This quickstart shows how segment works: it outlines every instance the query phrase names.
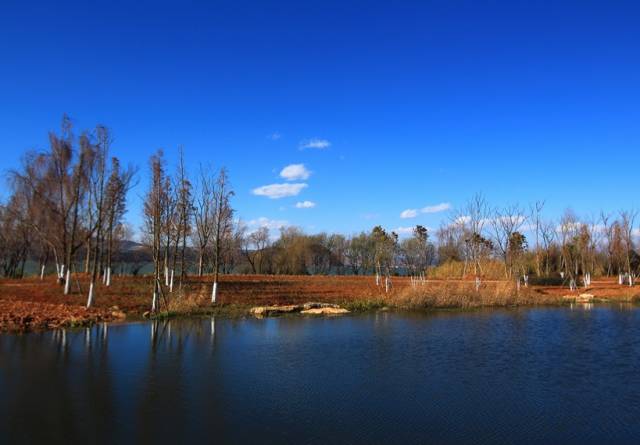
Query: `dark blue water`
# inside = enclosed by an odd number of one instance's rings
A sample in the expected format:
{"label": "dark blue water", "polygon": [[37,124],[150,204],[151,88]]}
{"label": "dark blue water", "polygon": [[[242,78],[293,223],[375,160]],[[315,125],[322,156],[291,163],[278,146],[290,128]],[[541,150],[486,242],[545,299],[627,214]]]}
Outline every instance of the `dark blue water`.
{"label": "dark blue water", "polygon": [[381,313],[328,319],[286,318],[259,320],[215,320],[203,319],[98,327],[88,330],[0,336],[0,443],[188,443],[468,443],[640,443],[640,310],[628,307],[569,308],[423,314]]}

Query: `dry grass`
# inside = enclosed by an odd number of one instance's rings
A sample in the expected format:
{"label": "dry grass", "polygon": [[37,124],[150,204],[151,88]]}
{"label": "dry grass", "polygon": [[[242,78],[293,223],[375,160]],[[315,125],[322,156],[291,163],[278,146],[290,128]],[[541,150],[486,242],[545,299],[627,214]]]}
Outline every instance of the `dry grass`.
{"label": "dry grass", "polygon": [[183,314],[187,314],[197,312],[199,308],[203,307],[209,300],[205,294],[201,292],[196,293],[188,293],[176,296],[169,299],[167,304],[166,311],[170,313]]}
{"label": "dry grass", "polygon": [[387,297],[388,304],[400,307],[415,309],[438,308],[461,308],[518,306],[525,305],[562,304],[562,299],[560,295],[539,293],[536,289],[521,287],[519,291],[513,283],[504,281],[483,283],[477,291],[473,282],[447,281],[440,282],[430,282],[426,285],[407,288],[397,294]]}
{"label": "dry grass", "polygon": [[[450,261],[434,267],[430,267],[428,273],[429,278],[436,279],[450,279],[454,278],[459,279],[464,275],[468,278],[473,278],[473,266],[468,266],[465,275],[465,267],[464,262],[458,261]],[[490,260],[482,262],[482,276],[484,279],[497,280],[502,280],[505,276],[505,269],[503,263],[498,261]]]}

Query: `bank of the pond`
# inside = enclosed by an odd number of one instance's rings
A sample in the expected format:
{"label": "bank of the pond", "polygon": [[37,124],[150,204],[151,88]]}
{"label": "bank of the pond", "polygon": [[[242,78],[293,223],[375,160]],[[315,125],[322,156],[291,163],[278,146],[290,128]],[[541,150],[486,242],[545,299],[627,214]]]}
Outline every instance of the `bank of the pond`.
{"label": "bank of the pond", "polygon": [[[393,286],[388,292],[371,277],[357,276],[288,276],[230,275],[221,279],[218,303],[212,306],[209,299],[211,282],[209,277],[191,278],[161,302],[161,312],[155,316],[161,318],[198,315],[212,315],[228,318],[248,317],[251,307],[275,305],[298,305],[310,302],[331,303],[352,312],[363,312],[385,308],[396,308],[408,310],[453,309],[470,309],[484,307],[504,307],[558,305],[568,304],[581,293],[590,293],[595,301],[618,301],[631,302],[640,298],[640,287],[619,286],[612,280],[597,280],[588,288],[573,292],[558,286],[536,286],[516,288],[512,283],[501,281],[484,281],[478,289],[473,281],[461,280],[432,280],[418,285],[403,277],[393,277]],[[93,309],[85,310],[86,277],[80,276],[74,285],[72,295],[66,295],[50,276],[45,279],[0,280],[0,331],[25,331],[89,325],[93,323],[143,319],[149,308],[149,279],[145,277],[129,278],[116,278],[110,287],[98,286]]]}

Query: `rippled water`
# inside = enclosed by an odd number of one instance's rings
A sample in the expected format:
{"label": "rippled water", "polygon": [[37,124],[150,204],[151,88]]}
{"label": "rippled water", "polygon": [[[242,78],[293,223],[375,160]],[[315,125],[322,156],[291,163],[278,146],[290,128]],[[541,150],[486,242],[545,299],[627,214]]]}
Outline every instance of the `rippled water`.
{"label": "rippled water", "polygon": [[261,320],[218,320],[202,319],[97,327],[87,330],[0,336],[0,443],[124,443],[129,442],[183,443],[196,440],[223,443],[640,443],[640,310],[629,307],[578,307],[571,309],[539,309],[419,314],[385,312],[337,318],[281,318]]}

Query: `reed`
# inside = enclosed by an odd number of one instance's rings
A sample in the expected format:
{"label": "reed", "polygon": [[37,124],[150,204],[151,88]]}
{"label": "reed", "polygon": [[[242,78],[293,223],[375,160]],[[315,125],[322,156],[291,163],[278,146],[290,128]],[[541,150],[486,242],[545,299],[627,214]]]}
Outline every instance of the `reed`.
{"label": "reed", "polygon": [[397,293],[387,297],[387,304],[394,306],[411,309],[430,308],[454,308],[497,307],[532,305],[550,305],[561,304],[563,299],[559,296],[540,293],[533,289],[522,287],[518,289],[515,283],[505,281],[485,282],[476,290],[475,284],[470,282],[448,281],[441,282],[430,282],[428,286],[419,286],[406,288]]}

